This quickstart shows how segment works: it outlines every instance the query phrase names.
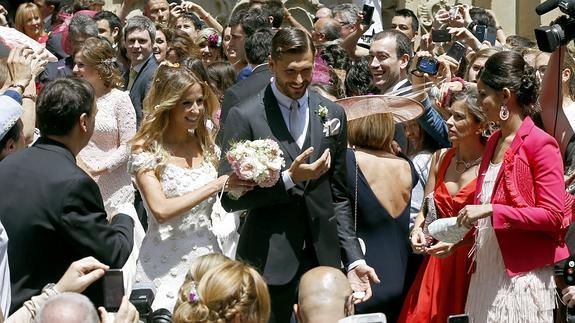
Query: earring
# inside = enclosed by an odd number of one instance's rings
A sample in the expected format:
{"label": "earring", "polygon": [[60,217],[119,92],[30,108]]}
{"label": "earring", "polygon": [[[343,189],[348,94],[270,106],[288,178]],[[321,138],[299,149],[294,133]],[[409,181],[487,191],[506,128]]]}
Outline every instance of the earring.
{"label": "earring", "polygon": [[192,136],[196,135],[195,134],[195,129],[188,129],[188,133]]}
{"label": "earring", "polygon": [[500,107],[500,111],[499,116],[502,121],[504,121],[508,119],[509,117],[509,111],[506,105],[504,104]]}

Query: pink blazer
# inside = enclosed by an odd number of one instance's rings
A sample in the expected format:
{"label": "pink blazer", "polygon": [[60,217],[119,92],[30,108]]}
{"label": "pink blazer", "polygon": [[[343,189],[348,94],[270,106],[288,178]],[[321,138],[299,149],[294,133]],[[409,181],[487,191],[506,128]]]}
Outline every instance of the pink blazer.
{"label": "pink blazer", "polygon": [[[552,264],[570,256],[564,240],[565,231],[571,219],[565,210],[566,193],[563,177],[563,165],[558,145],[555,139],[534,125],[533,121],[527,116],[522,124],[509,148],[505,153],[503,163],[496,179],[491,201],[493,208],[492,224],[500,247],[507,274],[513,276]],[[484,178],[495,149],[502,133],[498,130],[489,139],[485,149],[477,180],[475,204],[480,204],[480,195]]]}

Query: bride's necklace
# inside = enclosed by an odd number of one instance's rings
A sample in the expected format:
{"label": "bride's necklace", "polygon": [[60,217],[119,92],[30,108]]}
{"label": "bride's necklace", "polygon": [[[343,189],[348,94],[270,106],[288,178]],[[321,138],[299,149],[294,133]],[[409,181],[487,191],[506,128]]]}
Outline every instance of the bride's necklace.
{"label": "bride's necklace", "polygon": [[460,159],[458,155],[456,155],[456,161],[455,170],[459,173],[463,173],[480,162],[482,158],[482,156],[480,156],[476,159],[468,162],[464,160]]}

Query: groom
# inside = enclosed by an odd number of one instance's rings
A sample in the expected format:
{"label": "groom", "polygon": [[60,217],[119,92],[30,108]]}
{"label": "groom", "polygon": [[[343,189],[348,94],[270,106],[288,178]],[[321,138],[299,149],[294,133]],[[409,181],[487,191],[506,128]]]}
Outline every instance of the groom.
{"label": "groom", "polygon": [[[354,229],[354,221],[347,195],[345,156],[347,143],[346,134],[346,120],[343,108],[306,89],[312,78],[315,49],[311,40],[305,32],[297,29],[281,29],[274,35],[269,66],[274,75],[274,80],[261,92],[235,106],[230,110],[223,143],[225,153],[230,147],[230,143],[267,138],[277,141],[282,149],[286,164],[276,185],[270,188],[256,188],[235,201],[224,196],[222,203],[226,211],[247,209],[249,213],[241,233],[238,249],[238,257],[258,268],[268,283],[272,304],[272,317],[270,322],[289,322],[293,305],[296,301],[298,280],[307,270],[320,265],[341,268],[342,261],[348,271],[348,277],[354,291],[366,292],[365,300],[371,295],[370,280],[378,282],[377,276],[372,268],[366,265]],[[224,155],[221,163],[220,173],[230,173],[230,167]]]}

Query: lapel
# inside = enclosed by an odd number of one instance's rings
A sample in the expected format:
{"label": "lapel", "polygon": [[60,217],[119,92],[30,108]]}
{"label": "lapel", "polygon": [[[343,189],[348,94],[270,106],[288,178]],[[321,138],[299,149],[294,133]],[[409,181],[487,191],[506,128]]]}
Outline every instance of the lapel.
{"label": "lapel", "polygon": [[274,95],[270,85],[268,85],[264,92],[263,102],[266,116],[271,132],[278,141],[278,142],[288,154],[293,162],[299,154],[300,148],[292,137],[286,125],[280,110],[277,100]]}
{"label": "lapel", "polygon": [[[318,113],[319,106],[321,102],[320,97],[313,92],[309,91],[308,101],[309,123],[309,127],[308,131],[310,132],[311,145],[315,150],[310,158],[310,162],[313,162],[319,158],[323,152],[319,149],[321,146],[321,142],[323,134],[323,125],[319,116]],[[328,118],[330,117],[328,114]]]}
{"label": "lapel", "polygon": [[[152,59],[155,59],[152,53],[150,56],[145,62],[142,66],[138,73],[137,73],[133,83],[132,87],[133,89],[138,81],[138,80],[145,70],[146,68],[150,63]],[[130,72],[128,69],[128,77],[129,79],[129,74]]]}
{"label": "lapel", "polygon": [[[503,170],[507,163],[513,163],[513,158],[517,153],[519,149],[522,145],[526,136],[530,133],[534,126],[533,120],[529,117],[526,117],[523,121],[514,138],[510,146],[504,154],[504,156],[501,167],[496,178],[494,185],[494,190],[496,189],[503,174]],[[475,204],[481,204],[479,194],[481,191],[484,178],[490,162],[492,158],[498,142],[501,137],[501,131],[499,130],[491,136],[485,149],[484,156],[480,168],[480,172],[476,184]]]}

